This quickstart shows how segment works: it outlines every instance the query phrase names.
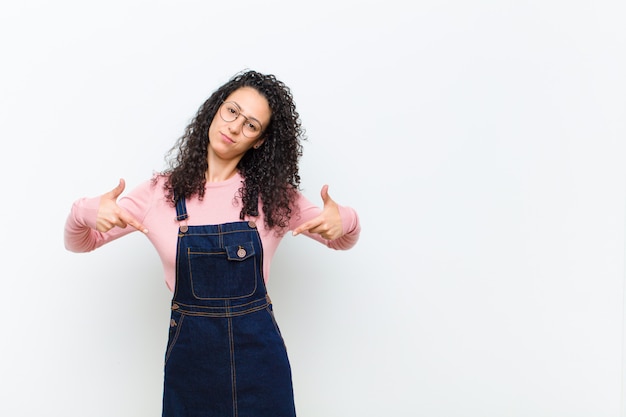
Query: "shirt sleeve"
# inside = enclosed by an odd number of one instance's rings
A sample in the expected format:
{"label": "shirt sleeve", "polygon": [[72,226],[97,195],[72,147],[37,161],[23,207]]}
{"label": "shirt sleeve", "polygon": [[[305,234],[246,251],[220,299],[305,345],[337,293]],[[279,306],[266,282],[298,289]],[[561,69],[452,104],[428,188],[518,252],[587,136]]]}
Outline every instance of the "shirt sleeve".
{"label": "shirt sleeve", "polygon": [[[135,227],[129,226],[124,228],[116,227],[104,233],[96,230],[96,224],[97,214],[101,196],[89,198],[85,197],[74,201],[64,227],[64,243],[67,250],[74,252],[90,252],[109,242],[136,231]],[[149,179],[133,190],[126,196],[121,197],[118,201],[118,205],[129,212],[134,217],[142,223],[149,209],[154,187]]]}
{"label": "shirt sleeve", "polygon": [[[331,240],[325,239],[318,234],[305,232],[303,234],[325,245],[330,248],[338,250],[347,250],[353,247],[359,240],[361,229],[360,221],[356,210],[348,206],[338,205],[342,223],[343,235],[337,239]],[[318,216],[323,210],[314,204],[300,193],[296,203],[299,208],[299,213],[292,218],[290,226],[290,231],[296,228],[300,225]]]}

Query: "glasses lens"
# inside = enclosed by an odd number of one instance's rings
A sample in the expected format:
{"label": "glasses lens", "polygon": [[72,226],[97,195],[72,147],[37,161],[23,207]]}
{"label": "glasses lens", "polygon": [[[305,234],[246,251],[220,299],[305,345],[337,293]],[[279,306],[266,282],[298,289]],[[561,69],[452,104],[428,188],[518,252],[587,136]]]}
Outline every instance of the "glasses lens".
{"label": "glasses lens", "polygon": [[243,132],[246,137],[253,138],[260,134],[261,130],[261,125],[257,122],[253,120],[246,120],[246,121],[243,127]]}
{"label": "glasses lens", "polygon": [[220,109],[220,115],[224,121],[229,122],[234,121],[239,115],[239,111],[237,107],[232,103],[228,102],[224,102]]}

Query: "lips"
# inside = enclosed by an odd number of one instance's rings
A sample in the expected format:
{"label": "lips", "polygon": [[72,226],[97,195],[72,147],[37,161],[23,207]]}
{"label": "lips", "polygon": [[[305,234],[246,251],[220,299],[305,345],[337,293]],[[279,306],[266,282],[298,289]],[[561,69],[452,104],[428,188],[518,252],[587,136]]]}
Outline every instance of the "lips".
{"label": "lips", "polygon": [[231,139],[231,138],[224,134],[220,132],[220,136],[221,135],[223,140],[226,142],[230,143],[234,143],[236,142]]}

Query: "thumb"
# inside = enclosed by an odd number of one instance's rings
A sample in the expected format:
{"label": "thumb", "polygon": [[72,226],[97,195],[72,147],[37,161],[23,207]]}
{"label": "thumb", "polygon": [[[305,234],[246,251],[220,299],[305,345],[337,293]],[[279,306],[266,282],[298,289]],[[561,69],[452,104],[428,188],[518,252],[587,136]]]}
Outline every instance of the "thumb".
{"label": "thumb", "polygon": [[125,188],[125,181],[122,177],[119,181],[118,185],[114,188],[108,193],[107,193],[112,199],[117,200],[117,198],[121,195]]}
{"label": "thumb", "polygon": [[328,190],[329,186],[328,185],[324,185],[321,190],[321,193],[320,193],[322,200],[324,204],[325,205],[331,201],[333,201],[332,200],[329,195]]}

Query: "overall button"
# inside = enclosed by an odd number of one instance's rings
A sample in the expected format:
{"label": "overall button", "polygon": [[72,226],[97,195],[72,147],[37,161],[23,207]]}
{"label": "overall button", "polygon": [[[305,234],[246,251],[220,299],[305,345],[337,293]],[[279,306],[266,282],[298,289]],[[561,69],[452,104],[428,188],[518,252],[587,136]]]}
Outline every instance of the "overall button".
{"label": "overall button", "polygon": [[256,228],[256,223],[253,221],[249,221],[248,224],[249,227],[252,228]]}
{"label": "overall button", "polygon": [[245,257],[247,253],[245,249],[244,248],[240,246],[237,252],[237,256],[241,257],[239,258],[243,258]]}

